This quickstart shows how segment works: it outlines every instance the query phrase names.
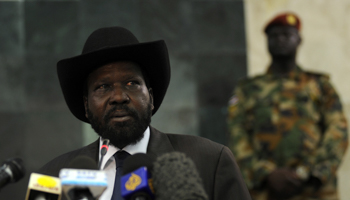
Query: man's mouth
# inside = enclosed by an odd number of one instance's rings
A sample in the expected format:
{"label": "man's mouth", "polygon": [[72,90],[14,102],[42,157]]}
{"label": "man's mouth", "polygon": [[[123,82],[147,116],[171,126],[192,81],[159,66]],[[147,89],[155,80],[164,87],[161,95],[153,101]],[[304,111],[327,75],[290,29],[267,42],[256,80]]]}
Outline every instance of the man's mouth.
{"label": "man's mouth", "polygon": [[125,111],[117,111],[113,112],[110,116],[109,114],[109,119],[112,121],[119,122],[123,122],[131,119],[132,117],[133,116],[129,113]]}

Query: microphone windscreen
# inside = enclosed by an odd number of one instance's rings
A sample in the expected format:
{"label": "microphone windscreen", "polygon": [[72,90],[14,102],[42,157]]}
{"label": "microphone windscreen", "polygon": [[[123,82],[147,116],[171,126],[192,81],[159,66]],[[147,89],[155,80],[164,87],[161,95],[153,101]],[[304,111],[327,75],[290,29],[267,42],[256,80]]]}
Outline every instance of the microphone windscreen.
{"label": "microphone windscreen", "polygon": [[153,163],[155,159],[154,159],[148,155],[143,153],[138,153],[136,154],[135,154],[126,158],[123,164],[123,168],[122,175],[124,175],[132,172],[141,167],[147,167],[148,171],[152,171],[153,167]]}
{"label": "microphone windscreen", "polygon": [[11,182],[16,182],[24,177],[25,173],[25,168],[24,168],[22,159],[18,158],[11,158],[13,159],[9,159],[5,161],[4,161],[3,165],[7,165],[12,173]]}
{"label": "microphone windscreen", "polygon": [[87,156],[78,156],[69,163],[67,168],[74,169],[86,169],[97,170],[98,168],[96,162],[91,158]]}
{"label": "microphone windscreen", "polygon": [[155,189],[156,199],[159,200],[209,200],[202,184],[202,180],[197,171],[194,162],[183,153],[177,152],[173,152],[171,153],[167,153],[162,155],[157,158],[154,164],[153,173],[153,185]]}

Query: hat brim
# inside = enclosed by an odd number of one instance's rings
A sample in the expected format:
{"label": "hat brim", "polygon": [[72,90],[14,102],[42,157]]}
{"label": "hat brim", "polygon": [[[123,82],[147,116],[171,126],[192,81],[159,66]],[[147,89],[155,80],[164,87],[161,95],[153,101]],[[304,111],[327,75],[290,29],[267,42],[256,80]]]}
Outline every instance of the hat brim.
{"label": "hat brim", "polygon": [[65,100],[70,110],[74,116],[83,121],[89,123],[89,121],[85,116],[85,111],[83,99],[85,80],[90,73],[97,68],[114,61],[132,61],[138,63],[142,69],[146,71],[150,82],[150,86],[153,91],[153,101],[154,107],[152,114],[154,115],[160,106],[167,90],[170,80],[170,68],[168,52],[165,42],[162,40],[158,41],[121,46],[105,48],[70,58],[61,60],[57,64],[57,71],[60,84]]}

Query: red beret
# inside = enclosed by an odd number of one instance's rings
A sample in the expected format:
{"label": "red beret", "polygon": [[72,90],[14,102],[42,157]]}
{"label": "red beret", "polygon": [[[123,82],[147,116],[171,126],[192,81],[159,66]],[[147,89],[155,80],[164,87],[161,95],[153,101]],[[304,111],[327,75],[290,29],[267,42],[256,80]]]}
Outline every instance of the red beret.
{"label": "red beret", "polygon": [[301,27],[301,23],[300,20],[297,15],[296,15],[292,13],[283,13],[279,15],[278,15],[269,22],[266,26],[264,30],[265,34],[269,28],[276,25],[288,26],[292,26],[296,28],[297,28],[298,32],[299,31]]}

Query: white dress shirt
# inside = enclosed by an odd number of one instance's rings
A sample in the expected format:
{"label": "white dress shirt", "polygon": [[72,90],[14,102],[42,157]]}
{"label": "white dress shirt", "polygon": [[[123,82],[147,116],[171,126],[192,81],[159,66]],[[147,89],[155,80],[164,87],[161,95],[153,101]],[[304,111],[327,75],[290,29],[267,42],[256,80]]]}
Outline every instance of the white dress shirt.
{"label": "white dress shirt", "polygon": [[[114,187],[115,176],[116,172],[116,165],[115,160],[113,155],[120,149],[110,144],[107,152],[103,159],[102,163],[101,164],[101,169],[102,169],[106,172],[107,176],[108,186],[107,188],[102,195],[101,194],[100,200],[110,200],[112,196]],[[146,153],[147,151],[147,147],[149,142],[150,134],[150,130],[148,126],[144,133],[144,136],[137,144],[133,145],[129,145],[121,149],[127,152],[131,155],[138,153]],[[102,139],[100,136],[100,148],[102,145]],[[99,151],[99,160],[101,156]]]}

